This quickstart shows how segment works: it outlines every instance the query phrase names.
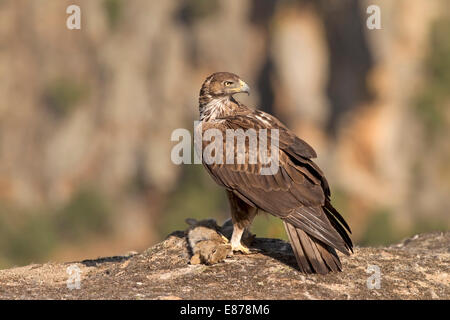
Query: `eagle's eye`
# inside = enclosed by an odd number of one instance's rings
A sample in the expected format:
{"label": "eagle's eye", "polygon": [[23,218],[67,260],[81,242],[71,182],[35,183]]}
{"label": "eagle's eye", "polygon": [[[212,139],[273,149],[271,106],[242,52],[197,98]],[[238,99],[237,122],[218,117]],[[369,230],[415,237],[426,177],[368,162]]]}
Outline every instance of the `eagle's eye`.
{"label": "eagle's eye", "polygon": [[231,81],[225,81],[224,84],[225,86],[229,86],[233,84],[233,82]]}

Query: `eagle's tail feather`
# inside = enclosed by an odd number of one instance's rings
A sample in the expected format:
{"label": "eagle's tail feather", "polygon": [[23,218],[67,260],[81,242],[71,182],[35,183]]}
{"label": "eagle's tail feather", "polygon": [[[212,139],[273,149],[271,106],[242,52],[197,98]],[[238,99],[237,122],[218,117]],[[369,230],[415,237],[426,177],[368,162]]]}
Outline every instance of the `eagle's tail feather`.
{"label": "eagle's tail feather", "polygon": [[316,273],[325,274],[331,271],[337,272],[342,270],[342,266],[335,249],[312,237],[299,228],[295,228],[291,223],[284,222],[285,227],[300,270],[305,273]]}

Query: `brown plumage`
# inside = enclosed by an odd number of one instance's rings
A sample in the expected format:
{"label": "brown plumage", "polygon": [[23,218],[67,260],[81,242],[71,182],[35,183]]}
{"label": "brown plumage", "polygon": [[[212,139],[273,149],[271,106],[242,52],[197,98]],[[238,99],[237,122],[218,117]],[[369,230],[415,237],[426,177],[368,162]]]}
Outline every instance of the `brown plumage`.
{"label": "brown plumage", "polygon": [[[248,253],[248,249],[243,246],[240,241],[242,234],[251,224],[259,209],[282,219],[291,243],[300,270],[307,273],[319,273],[324,274],[330,271],[340,271],[342,267],[336,250],[348,255],[352,250],[352,242],[347,233],[350,229],[346,222],[330,203],[330,192],[327,180],[320,169],[311,159],[316,157],[315,150],[304,141],[299,138],[278,120],[269,114],[248,108],[234,99],[233,94],[244,92],[249,93],[249,88],[236,74],[223,72],[213,74],[206,79],[201,88],[199,102],[201,125],[196,128],[204,134],[208,129],[215,129],[223,134],[223,161],[225,162],[227,154],[235,159],[234,163],[209,163],[203,158],[203,164],[216,183],[226,188],[231,208],[231,214],[234,227],[231,244],[233,250]],[[239,151],[226,147],[226,135],[227,129],[255,130],[266,129],[268,138],[267,146],[270,156],[270,144],[274,141],[278,142],[278,153],[279,167],[276,173],[268,175],[261,175],[261,169],[270,166],[263,163],[254,145],[250,144],[250,137],[240,136],[245,140],[244,163],[236,163]],[[252,154],[258,154],[257,162],[252,164],[249,160]],[[203,151],[213,140],[203,139]],[[278,129],[278,138],[269,130]]]}

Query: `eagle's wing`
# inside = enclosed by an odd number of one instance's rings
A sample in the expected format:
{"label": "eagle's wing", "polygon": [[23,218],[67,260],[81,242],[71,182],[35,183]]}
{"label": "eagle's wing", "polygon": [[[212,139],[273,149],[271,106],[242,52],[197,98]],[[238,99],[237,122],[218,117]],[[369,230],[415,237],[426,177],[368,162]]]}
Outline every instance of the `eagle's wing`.
{"label": "eagle's wing", "polygon": [[318,157],[315,151],[307,142],[299,138],[275,117],[267,113],[257,110],[248,110],[240,114],[232,116],[226,118],[231,126],[235,129],[241,128],[246,129],[265,129],[279,129],[279,137],[278,144],[279,148],[292,158],[295,158],[294,162],[299,162],[310,169],[307,174],[312,174],[321,181],[325,194],[329,198],[330,194],[329,185],[322,171],[311,159]]}
{"label": "eagle's wing", "polygon": [[[225,187],[248,204],[263,210],[302,230],[316,239],[346,254],[352,247],[352,243],[346,232],[339,221],[349,230],[346,223],[329,202],[329,188],[325,178],[319,168],[310,159],[316,156],[314,150],[305,142],[297,137],[276,119],[268,114],[258,111],[251,111],[247,113],[216,119],[216,121],[203,124],[202,132],[211,129],[219,129],[223,134],[223,146],[226,146],[226,129],[279,129],[279,169],[277,173],[272,175],[260,175],[262,165],[259,161],[255,164],[248,164],[250,146],[246,142],[245,157],[245,164],[210,164],[204,163],[207,170],[216,182]],[[207,145],[208,141],[203,141],[203,148]],[[267,143],[269,147],[271,137]]]}

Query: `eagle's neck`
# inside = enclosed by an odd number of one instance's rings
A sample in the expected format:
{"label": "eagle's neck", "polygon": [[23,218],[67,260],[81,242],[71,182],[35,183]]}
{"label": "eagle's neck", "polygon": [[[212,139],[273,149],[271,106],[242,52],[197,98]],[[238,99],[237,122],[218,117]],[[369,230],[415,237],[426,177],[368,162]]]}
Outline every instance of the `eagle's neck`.
{"label": "eagle's neck", "polygon": [[233,114],[239,107],[239,103],[230,96],[218,97],[214,97],[207,95],[201,95],[199,101],[200,121],[210,121],[215,119]]}

